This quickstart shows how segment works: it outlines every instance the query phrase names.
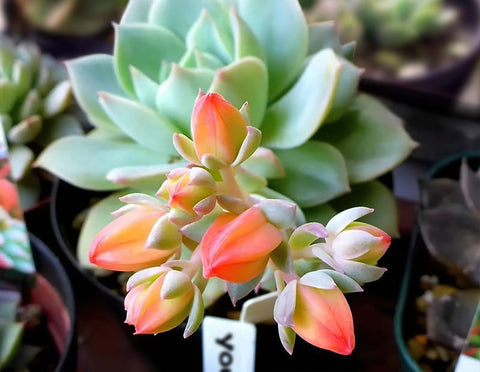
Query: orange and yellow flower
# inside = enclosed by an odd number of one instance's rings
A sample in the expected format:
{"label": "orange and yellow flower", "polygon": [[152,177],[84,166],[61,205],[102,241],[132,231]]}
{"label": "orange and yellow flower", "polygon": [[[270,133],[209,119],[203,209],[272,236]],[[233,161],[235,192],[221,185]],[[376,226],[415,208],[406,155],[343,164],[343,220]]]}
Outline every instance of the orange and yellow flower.
{"label": "orange and yellow flower", "polygon": [[265,269],[271,252],[279,245],[283,238],[281,231],[269,222],[262,211],[254,206],[239,215],[228,213],[219,216],[208,230],[200,242],[200,246],[203,265],[203,273],[206,278],[217,277],[230,282],[240,283],[248,281],[260,275]]}
{"label": "orange and yellow flower", "polygon": [[176,249],[163,250],[159,249],[145,248],[147,239],[154,225],[166,211],[145,207],[137,207],[118,217],[100,231],[96,236],[90,248],[89,254],[89,258],[91,262],[105,269],[120,271],[138,271],[152,266],[156,266],[163,263],[176,252]]}

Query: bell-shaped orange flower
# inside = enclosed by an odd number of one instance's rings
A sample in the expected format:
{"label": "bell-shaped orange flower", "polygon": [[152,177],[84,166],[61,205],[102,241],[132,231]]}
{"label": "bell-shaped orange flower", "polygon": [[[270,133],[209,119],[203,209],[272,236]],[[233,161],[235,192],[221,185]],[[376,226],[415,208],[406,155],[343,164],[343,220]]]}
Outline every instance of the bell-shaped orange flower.
{"label": "bell-shaped orange flower", "polygon": [[350,308],[343,293],[329,276],[318,271],[308,273],[298,280],[294,280],[288,283],[277,299],[274,311],[275,320],[281,325],[292,328],[297,334],[312,345],[344,355],[350,354],[354,348],[355,342],[353,320]]}
{"label": "bell-shaped orange flower", "polygon": [[195,292],[195,287],[190,278],[183,273],[178,271],[155,267],[135,273],[129,280],[127,284],[128,293],[125,298],[124,304],[127,311],[126,323],[135,326],[136,334],[155,334],[167,331],[176,327],[182,323],[189,314],[194,300]]}
{"label": "bell-shaped orange flower", "polygon": [[166,211],[145,207],[137,207],[118,217],[100,231],[96,236],[90,247],[89,254],[90,262],[106,269],[118,271],[138,271],[152,266],[156,266],[163,263],[176,252],[176,249],[163,250],[159,249],[145,248],[147,239],[154,225]]}
{"label": "bell-shaped orange flower", "polygon": [[280,244],[283,238],[281,231],[269,222],[260,208],[254,206],[239,215],[228,213],[219,216],[208,230],[200,242],[200,246],[203,265],[203,275],[207,278],[216,277],[230,282],[241,283],[249,281],[259,275],[264,271],[269,258],[269,254]]}
{"label": "bell-shaped orange flower", "polygon": [[5,211],[9,212],[16,208],[19,208],[19,200],[16,188],[13,183],[8,180],[4,178],[0,178],[0,205]]}
{"label": "bell-shaped orange flower", "polygon": [[206,94],[200,93],[194,106],[191,121],[191,128],[196,155],[201,162],[205,164],[205,156],[215,159],[218,162],[225,164],[233,164],[247,135],[247,122],[238,109],[218,94],[214,93],[210,93]]}

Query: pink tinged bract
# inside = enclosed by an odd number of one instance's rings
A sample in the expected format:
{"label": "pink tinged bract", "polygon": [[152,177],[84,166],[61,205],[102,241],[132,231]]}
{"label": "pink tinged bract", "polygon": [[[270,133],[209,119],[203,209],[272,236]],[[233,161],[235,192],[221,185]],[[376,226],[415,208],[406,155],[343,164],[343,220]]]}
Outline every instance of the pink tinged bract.
{"label": "pink tinged bract", "polygon": [[203,266],[203,273],[206,278],[217,277],[224,280],[237,283],[247,282],[259,275],[264,271],[271,252],[279,245],[283,238],[280,230],[268,222],[263,212],[258,208],[254,206],[239,215],[228,213],[219,216],[205,234],[200,243]]}
{"label": "pink tinged bract", "polygon": [[166,250],[149,249],[145,248],[146,242],[152,228],[159,218],[166,213],[165,211],[144,207],[140,207],[131,210],[120,216],[107,225],[98,233],[90,247],[89,256],[90,261],[95,264],[106,269],[118,271],[138,271],[152,266],[156,266],[163,263],[176,252],[176,249]]}
{"label": "pink tinged bract", "polygon": [[191,127],[196,155],[203,162],[204,156],[213,157],[226,164],[232,164],[235,160],[247,135],[247,122],[238,109],[237,109],[220,95],[215,93],[204,94],[200,93],[194,106],[191,121]]}
{"label": "pink tinged bract", "polygon": [[164,285],[168,279],[168,275],[173,274],[176,278],[183,275],[188,282],[189,278],[184,274],[180,272],[167,271],[153,277],[149,280],[144,281],[133,287],[125,297],[125,308],[127,312],[126,323],[135,326],[136,334],[155,334],[168,331],[180,325],[188,316],[193,302],[195,292],[194,285],[190,282],[190,286],[183,286],[181,292],[168,296],[162,295]]}

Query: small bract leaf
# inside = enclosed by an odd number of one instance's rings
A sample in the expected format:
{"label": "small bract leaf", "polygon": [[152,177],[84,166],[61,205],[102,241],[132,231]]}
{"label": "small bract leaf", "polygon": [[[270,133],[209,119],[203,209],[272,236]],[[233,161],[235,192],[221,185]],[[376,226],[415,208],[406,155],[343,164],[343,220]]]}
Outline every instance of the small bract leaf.
{"label": "small bract leaf", "polygon": [[283,200],[269,199],[261,200],[257,205],[264,213],[268,221],[280,229],[284,229],[295,226],[296,214],[296,205],[287,201]]}
{"label": "small bract leaf", "polygon": [[333,280],[338,288],[344,293],[363,292],[363,290],[358,283],[346,275],[336,271],[328,269],[325,269],[321,272],[330,276]]}
{"label": "small bract leaf", "polygon": [[343,269],[344,273],[355,281],[360,284],[366,283],[378,280],[382,276],[387,269],[354,261],[344,260],[337,260]]}
{"label": "small bract leaf", "polygon": [[194,164],[199,165],[200,161],[197,157],[193,141],[186,136],[182,134],[174,133],[173,138],[173,143],[175,148],[180,155],[186,160]]}
{"label": "small bract leaf", "polygon": [[44,99],[43,108],[43,113],[45,118],[49,118],[56,115],[66,109],[67,106],[71,103],[72,99],[72,90],[70,81],[66,80],[57,84],[49,93]]}
{"label": "small bract leaf", "polygon": [[309,272],[300,278],[298,282],[299,284],[321,289],[332,289],[336,287],[334,280],[330,276],[323,272],[323,270],[319,270],[317,271]]}
{"label": "small bract leaf", "polygon": [[258,284],[262,278],[263,273],[248,282],[242,283],[237,283],[227,282],[227,289],[230,299],[234,307],[236,305],[237,301],[248,295]]}
{"label": "small bract leaf", "polygon": [[182,242],[182,236],[178,229],[178,226],[174,224],[169,221],[168,214],[165,214],[156,222],[152,228],[148,237],[145,243],[145,248],[150,249],[169,250],[179,248]]}
{"label": "small bract leaf", "polygon": [[308,246],[318,239],[327,237],[328,233],[326,229],[322,224],[316,222],[312,222],[300,226],[296,229],[293,232],[289,239],[289,244],[292,249],[300,249],[304,248]]}
{"label": "small bract leaf", "polygon": [[119,198],[119,200],[125,203],[130,204],[134,204],[140,206],[152,208],[156,208],[166,210],[166,205],[156,198],[146,194],[142,193],[130,193]]}
{"label": "small bract leaf", "polygon": [[293,351],[296,338],[296,334],[292,328],[283,326],[279,324],[278,325],[278,331],[280,340],[285,350],[291,355],[293,354]]}
{"label": "small bract leaf", "polygon": [[359,218],[371,213],[374,211],[372,208],[362,207],[352,207],[339,213],[334,217],[327,223],[326,228],[329,233],[329,235],[333,236],[339,234],[346,227],[351,223]]}
{"label": "small bract leaf", "polygon": [[132,79],[130,74],[129,67],[133,66],[154,81],[158,80],[162,60],[170,62],[178,61],[185,52],[185,47],[182,41],[173,33],[167,29],[157,26],[145,24],[125,24],[116,26],[116,32],[114,53],[115,71],[120,82],[125,90],[133,95],[134,91]]}
{"label": "small bract leaf", "polygon": [[195,291],[192,306],[184,332],[182,337],[186,338],[193,334],[200,326],[203,319],[204,311],[204,303],[202,298],[202,294],[196,285],[194,288]]}
{"label": "small bract leaf", "polygon": [[14,145],[10,147],[9,151],[11,168],[10,175],[14,181],[17,181],[25,176],[30,168],[34,158],[34,153],[29,147],[21,145]]}
{"label": "small bract leaf", "polygon": [[308,207],[320,204],[349,191],[347,172],[344,160],[339,151],[332,146],[322,142],[314,141],[309,141],[301,146],[287,150],[279,150],[275,151],[285,168],[287,177],[279,179],[274,179],[270,181],[270,187],[283,194],[293,199],[302,207]]}
{"label": "small bract leaf", "polygon": [[325,119],[333,103],[340,76],[341,64],[338,58],[330,48],[318,53],[313,57],[300,77],[292,88],[280,99],[268,108],[261,128],[263,135],[263,145],[275,148],[291,148],[305,143],[320,127]]}
{"label": "small bract leaf", "polygon": [[141,145],[154,151],[161,151],[166,155],[175,155],[175,151],[172,142],[172,136],[176,129],[171,123],[161,117],[154,111],[132,100],[102,92],[99,99],[101,104],[105,111],[118,126],[125,133]]}
{"label": "small bract leaf", "polygon": [[257,58],[253,57],[246,57],[216,71],[215,77],[209,90],[220,94],[228,101],[236,107],[241,107],[246,102],[248,102],[249,117],[252,126],[258,127],[263,119],[267,105],[268,83],[268,78],[267,71],[263,62]]}
{"label": "small bract leaf", "polygon": [[238,153],[237,157],[231,166],[234,167],[242,163],[250,157],[258,148],[260,144],[261,140],[261,132],[257,129],[251,126],[247,126],[247,135],[244,140]]}
{"label": "small bract leaf", "polygon": [[163,284],[160,293],[160,297],[162,300],[167,299],[173,299],[184,294],[188,290],[192,287],[192,283],[189,277],[183,273],[179,271],[175,270],[169,270],[165,275]]}
{"label": "small bract leaf", "polygon": [[293,268],[293,263],[292,261],[288,244],[283,240],[278,247],[269,255],[272,261],[280,271],[281,270],[284,272],[292,272]]}

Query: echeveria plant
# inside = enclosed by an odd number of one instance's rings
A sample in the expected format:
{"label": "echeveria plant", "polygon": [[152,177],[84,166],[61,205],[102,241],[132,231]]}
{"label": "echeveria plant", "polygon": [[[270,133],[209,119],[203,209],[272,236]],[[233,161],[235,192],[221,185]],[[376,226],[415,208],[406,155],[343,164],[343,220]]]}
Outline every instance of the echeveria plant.
{"label": "echeveria plant", "polygon": [[[64,66],[48,56],[43,55],[37,46],[33,43],[23,42],[16,44],[11,40],[6,38],[0,38],[0,121],[8,141],[12,169],[11,176],[26,193],[21,196],[28,195],[27,190],[33,190],[35,195],[35,179],[29,176],[29,171],[38,149],[46,146],[59,137],[69,134],[82,134],[82,129],[77,119],[66,111],[72,101],[72,95],[71,86]],[[34,196],[21,201],[25,209],[36,196]]]}
{"label": "echeveria plant", "polygon": [[[272,316],[278,324],[280,339],[287,352],[292,353],[296,334],[315,346],[345,355],[352,353],[355,343],[352,313],[343,293],[363,291],[359,285],[379,279],[386,270],[375,266],[390,245],[390,236],[376,226],[354,221],[374,210],[363,207],[350,208],[336,215],[324,226],[317,222],[306,223],[294,203],[250,192],[252,179],[245,183],[249,159],[268,150],[259,148],[262,132],[249,124],[246,105],[239,111],[217,93],[200,93],[193,111],[191,123],[192,140],[179,132],[173,135],[173,146],[189,165],[172,169],[154,196],[143,193],[131,193],[120,198],[126,204],[114,213],[115,219],[100,231],[91,245],[89,257],[92,262],[104,268],[121,271],[136,271],[128,280],[125,300],[126,322],[135,326],[136,334],[167,332],[185,322],[184,338],[190,335],[201,325],[206,301],[227,291],[233,303],[272,281],[277,297]],[[277,169],[279,162],[270,150],[270,163],[263,164],[268,168]],[[215,296],[208,288],[211,280],[219,281],[225,285],[216,286]]]}
{"label": "echeveria plant", "polygon": [[[249,191],[264,195],[293,199],[304,211],[308,218],[319,217],[325,222],[337,211],[352,205],[352,201],[376,207],[383,227],[393,234],[397,233],[395,203],[389,190],[374,179],[392,169],[408,156],[414,145],[397,117],[373,98],[356,92],[361,71],[351,63],[355,43],[340,44],[332,22],[307,25],[297,0],[183,0],[132,0],[128,5],[119,24],[115,26],[115,44],[113,56],[104,54],[90,55],[67,62],[75,96],[95,128],[85,136],[68,137],[55,142],[39,158],[37,164],[78,187],[95,190],[116,190],[128,188],[152,190],[165,178],[164,174],[181,162],[170,140],[174,131],[190,136],[190,115],[199,89],[221,94],[237,108],[247,101],[251,126],[263,132],[261,147],[267,149],[246,161],[244,176],[249,179]],[[80,238],[80,251],[85,253],[100,223],[119,195],[114,195],[91,210]],[[265,168],[270,155],[269,148],[282,161],[283,168]]]}

